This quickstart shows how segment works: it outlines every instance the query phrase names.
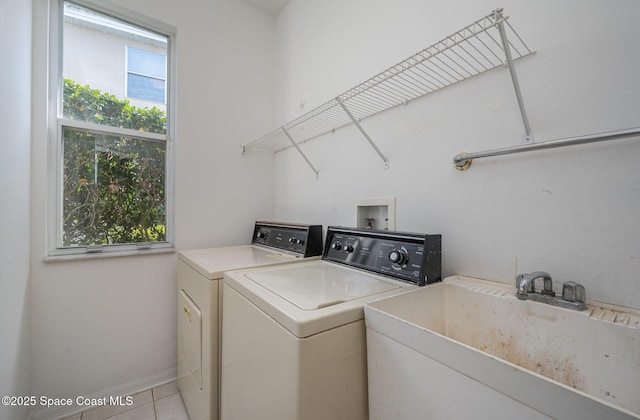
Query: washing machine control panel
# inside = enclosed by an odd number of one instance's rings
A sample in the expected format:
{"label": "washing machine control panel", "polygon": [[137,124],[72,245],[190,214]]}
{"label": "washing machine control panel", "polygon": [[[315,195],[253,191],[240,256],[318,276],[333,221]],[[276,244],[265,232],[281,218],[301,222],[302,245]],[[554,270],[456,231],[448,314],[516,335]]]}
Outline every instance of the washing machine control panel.
{"label": "washing machine control panel", "polygon": [[269,222],[255,222],[252,244],[269,248],[285,251],[303,257],[317,256],[322,254],[322,225],[310,225],[292,224]]}
{"label": "washing machine control panel", "polygon": [[352,229],[337,227],[328,227],[327,236],[323,259],[393,277],[397,279],[410,282],[421,286],[441,280],[441,235],[436,235],[379,231],[364,229]]}

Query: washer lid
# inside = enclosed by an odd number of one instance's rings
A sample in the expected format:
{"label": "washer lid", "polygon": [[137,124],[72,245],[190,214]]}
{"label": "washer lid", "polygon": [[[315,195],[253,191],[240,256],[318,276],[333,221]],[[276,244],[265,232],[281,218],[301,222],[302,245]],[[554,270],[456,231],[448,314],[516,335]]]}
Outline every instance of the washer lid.
{"label": "washer lid", "polygon": [[290,254],[285,254],[279,251],[267,249],[249,245],[242,245],[236,246],[179,251],[179,258],[188,264],[202,275],[211,280],[216,279],[221,279],[225,271],[264,266],[296,262],[305,260]]}
{"label": "washer lid", "polygon": [[380,280],[366,273],[342,269],[328,264],[326,265],[307,265],[299,268],[293,267],[287,270],[260,271],[248,273],[246,277],[284,299],[302,310],[310,311],[333,306],[338,304],[389,291],[399,288],[399,284]]}

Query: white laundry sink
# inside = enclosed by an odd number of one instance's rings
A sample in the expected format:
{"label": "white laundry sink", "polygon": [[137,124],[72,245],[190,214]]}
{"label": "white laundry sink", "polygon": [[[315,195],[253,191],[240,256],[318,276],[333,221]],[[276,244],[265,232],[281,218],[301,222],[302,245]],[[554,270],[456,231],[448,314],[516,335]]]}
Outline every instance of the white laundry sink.
{"label": "white laundry sink", "polygon": [[586,311],[576,311],[531,301],[517,300],[514,285],[456,276],[415,291],[365,305],[368,350],[370,418],[418,418],[428,412],[431,418],[506,418],[610,419],[640,418],[640,311],[590,302]]}

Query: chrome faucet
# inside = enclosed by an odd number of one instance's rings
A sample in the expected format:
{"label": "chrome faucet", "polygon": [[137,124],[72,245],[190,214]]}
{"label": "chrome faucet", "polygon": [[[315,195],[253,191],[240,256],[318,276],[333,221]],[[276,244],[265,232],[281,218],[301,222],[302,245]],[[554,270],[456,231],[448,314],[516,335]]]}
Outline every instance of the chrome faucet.
{"label": "chrome faucet", "polygon": [[[558,297],[553,290],[553,286],[551,277],[547,272],[539,271],[527,274],[519,274],[516,278],[516,297],[521,300],[531,300],[571,309],[582,310],[586,309],[586,294],[584,286],[576,282],[570,281],[563,283],[563,289],[562,296]],[[535,280],[543,279],[543,288],[539,293],[535,289]]]}

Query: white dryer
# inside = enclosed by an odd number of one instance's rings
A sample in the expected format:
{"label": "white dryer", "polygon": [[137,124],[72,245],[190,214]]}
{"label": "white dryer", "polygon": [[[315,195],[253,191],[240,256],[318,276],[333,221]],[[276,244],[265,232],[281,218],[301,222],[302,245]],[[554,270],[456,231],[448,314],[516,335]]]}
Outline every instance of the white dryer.
{"label": "white dryer", "polygon": [[307,262],[295,265],[232,271],[225,273],[222,324],[221,389],[221,420],[261,419],[266,420],[368,420],[366,337],[363,304],[405,292],[425,284],[440,281],[441,236],[328,227],[322,261]]}
{"label": "white dryer", "polygon": [[255,222],[251,245],[236,246],[180,251],[178,260],[177,367],[177,383],[191,420],[219,419],[219,377],[221,292],[223,273],[228,270],[296,263],[320,258],[322,251],[322,227],[318,225],[307,225],[266,222]]}

